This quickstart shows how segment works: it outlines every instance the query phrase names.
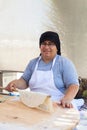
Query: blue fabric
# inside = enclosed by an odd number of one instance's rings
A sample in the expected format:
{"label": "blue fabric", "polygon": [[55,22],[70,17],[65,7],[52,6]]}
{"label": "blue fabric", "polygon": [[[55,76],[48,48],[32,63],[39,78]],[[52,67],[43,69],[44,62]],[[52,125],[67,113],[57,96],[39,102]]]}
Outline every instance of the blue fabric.
{"label": "blue fabric", "polygon": [[[78,77],[75,66],[74,65],[69,59],[62,56],[57,55],[57,57],[55,63],[53,67],[53,70],[54,82],[57,88],[61,90],[60,91],[64,93],[67,87],[69,87],[69,85],[74,84],[80,85],[79,84]],[[33,72],[37,61],[39,57],[36,58],[31,60],[28,64],[25,70],[23,76],[22,74],[22,78],[26,80],[27,84],[29,84],[29,81]],[[52,65],[52,61],[48,63],[45,63],[42,59],[39,61],[38,70],[42,70],[46,71],[51,69]]]}

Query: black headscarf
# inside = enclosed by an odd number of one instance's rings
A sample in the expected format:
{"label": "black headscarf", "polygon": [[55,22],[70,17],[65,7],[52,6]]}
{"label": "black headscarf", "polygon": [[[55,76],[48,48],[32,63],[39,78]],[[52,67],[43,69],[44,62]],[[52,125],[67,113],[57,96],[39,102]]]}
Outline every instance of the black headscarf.
{"label": "black headscarf", "polygon": [[41,34],[39,42],[39,46],[41,46],[42,42],[47,41],[45,40],[49,40],[53,42],[55,43],[53,44],[55,44],[58,51],[57,52],[58,55],[61,55],[61,53],[60,40],[58,34],[56,32],[48,31],[46,32],[45,32],[42,34]]}

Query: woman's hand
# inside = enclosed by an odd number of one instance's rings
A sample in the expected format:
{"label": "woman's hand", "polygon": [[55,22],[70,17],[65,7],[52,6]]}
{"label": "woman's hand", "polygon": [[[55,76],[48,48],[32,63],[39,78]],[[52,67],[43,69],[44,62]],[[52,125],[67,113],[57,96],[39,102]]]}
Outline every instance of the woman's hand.
{"label": "woman's hand", "polygon": [[59,102],[58,104],[62,105],[63,108],[66,108],[64,107],[69,108],[73,108],[73,106],[70,100],[67,99],[63,97]]}
{"label": "woman's hand", "polygon": [[80,86],[76,85],[73,84],[69,86],[63,98],[61,99],[60,100],[59,104],[63,106],[65,109],[65,107],[70,108],[74,107],[73,106],[71,102],[75,97],[79,89],[79,87]]}
{"label": "woman's hand", "polygon": [[15,84],[16,83],[10,83],[5,87],[5,91],[6,90],[10,92],[16,91],[16,87],[17,88]]}
{"label": "woman's hand", "polygon": [[18,79],[17,79],[10,82],[5,88],[6,90],[12,92],[12,91],[16,91],[18,89],[26,89],[28,87],[26,81],[22,78]]}

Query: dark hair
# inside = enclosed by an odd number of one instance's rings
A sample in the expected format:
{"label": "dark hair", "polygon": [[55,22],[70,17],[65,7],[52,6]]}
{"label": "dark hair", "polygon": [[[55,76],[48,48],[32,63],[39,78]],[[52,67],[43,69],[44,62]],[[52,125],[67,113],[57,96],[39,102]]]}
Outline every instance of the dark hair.
{"label": "dark hair", "polygon": [[58,51],[57,52],[58,55],[61,55],[61,51],[60,42],[59,35],[55,32],[49,31],[47,31],[42,34],[41,35],[39,41],[39,46],[41,46],[42,42],[47,41],[45,40],[49,40],[55,43],[56,47]]}

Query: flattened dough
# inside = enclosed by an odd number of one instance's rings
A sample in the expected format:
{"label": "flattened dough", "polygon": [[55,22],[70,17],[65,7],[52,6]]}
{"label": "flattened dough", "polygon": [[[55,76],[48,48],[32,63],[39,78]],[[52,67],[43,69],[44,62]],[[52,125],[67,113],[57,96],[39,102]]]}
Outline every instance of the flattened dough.
{"label": "flattened dough", "polygon": [[41,110],[43,110],[49,112],[53,112],[53,105],[51,99],[52,98],[48,95],[43,93],[30,91],[23,90],[19,90],[20,95],[20,99],[23,103],[29,107],[33,108],[37,108]]}

